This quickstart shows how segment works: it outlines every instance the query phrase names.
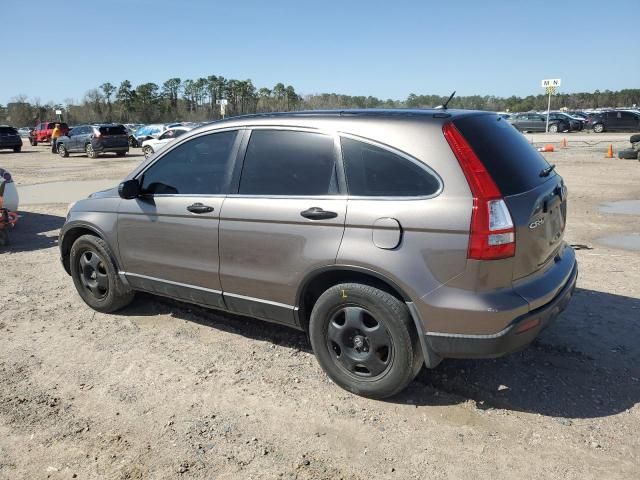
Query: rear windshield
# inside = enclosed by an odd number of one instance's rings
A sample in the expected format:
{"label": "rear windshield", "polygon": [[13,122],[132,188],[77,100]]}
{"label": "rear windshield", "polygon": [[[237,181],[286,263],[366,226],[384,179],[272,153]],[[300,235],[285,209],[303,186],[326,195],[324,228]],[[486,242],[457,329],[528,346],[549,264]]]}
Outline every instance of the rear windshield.
{"label": "rear windshield", "polygon": [[504,196],[513,195],[531,190],[545,182],[555,174],[545,177],[540,177],[540,172],[549,166],[543,156],[530,145],[526,138],[504,119],[497,115],[483,114],[464,117],[454,120],[456,126],[478,156]]}
{"label": "rear windshield", "polygon": [[[56,124],[57,123],[48,123],[47,129],[54,129]],[[61,129],[67,129],[68,127],[69,126],[65,123],[59,123]]]}
{"label": "rear windshield", "polygon": [[123,125],[117,125],[113,126],[103,126],[99,127],[99,130],[102,135],[127,135],[127,131]]}
{"label": "rear windshield", "polygon": [[16,134],[18,133],[16,129],[12,127],[4,127],[0,126],[0,134],[8,135],[11,134]]}

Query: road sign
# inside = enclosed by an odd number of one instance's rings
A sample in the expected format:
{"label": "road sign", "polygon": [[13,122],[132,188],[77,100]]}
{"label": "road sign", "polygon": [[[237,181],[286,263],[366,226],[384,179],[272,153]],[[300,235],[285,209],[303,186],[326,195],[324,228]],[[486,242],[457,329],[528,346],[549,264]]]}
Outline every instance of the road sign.
{"label": "road sign", "polygon": [[560,87],[561,85],[561,79],[545,79],[541,81],[541,87],[545,88],[550,87]]}
{"label": "road sign", "polygon": [[545,88],[545,92],[548,96],[548,105],[546,119],[546,127],[545,131],[548,132],[549,128],[549,120],[550,108],[551,96],[554,95],[561,84],[561,79],[543,79],[541,82],[541,87]]}
{"label": "road sign", "polygon": [[56,111],[55,109],[55,113],[56,115],[60,115],[62,114],[62,110],[58,109]]}
{"label": "road sign", "polygon": [[227,99],[218,99],[217,101],[216,99],[216,104],[219,105],[227,105],[228,102]]}

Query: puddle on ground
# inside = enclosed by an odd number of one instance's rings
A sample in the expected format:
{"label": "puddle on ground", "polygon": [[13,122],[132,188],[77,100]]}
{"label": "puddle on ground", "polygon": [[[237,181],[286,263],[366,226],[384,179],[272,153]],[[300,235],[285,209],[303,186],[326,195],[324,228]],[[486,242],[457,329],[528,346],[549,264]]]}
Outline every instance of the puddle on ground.
{"label": "puddle on ground", "polygon": [[609,202],[602,204],[599,208],[600,212],[604,213],[617,214],[640,215],[640,200],[622,200],[624,201]]}
{"label": "puddle on ground", "polygon": [[636,250],[640,251],[640,233],[629,233],[627,234],[622,234],[612,235],[604,237],[599,238],[597,241],[602,244],[610,247],[623,249],[628,250]]}
{"label": "puddle on ground", "polygon": [[67,204],[87,197],[91,193],[111,188],[118,185],[121,180],[118,179],[114,180],[98,180],[76,181],[64,181],[22,186],[17,186],[21,206],[27,205],[46,204],[63,203]]}

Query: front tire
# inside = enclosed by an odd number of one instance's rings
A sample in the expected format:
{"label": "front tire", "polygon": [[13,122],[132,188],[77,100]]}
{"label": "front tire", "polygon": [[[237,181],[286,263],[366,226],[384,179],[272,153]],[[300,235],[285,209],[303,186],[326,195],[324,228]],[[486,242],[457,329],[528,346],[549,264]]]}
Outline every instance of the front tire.
{"label": "front tire", "polygon": [[596,133],[600,133],[604,132],[604,125],[599,123],[593,126],[593,131]]}
{"label": "front tire", "polygon": [[69,153],[63,143],[62,145],[58,145],[58,153],[61,157],[65,158],[69,156]]}
{"label": "front tire", "polygon": [[553,124],[549,126],[549,133],[557,133],[558,131],[558,126],[557,124]]}
{"label": "front tire", "polygon": [[122,282],[118,274],[114,259],[106,242],[100,238],[92,235],[83,235],[76,240],[71,248],[70,259],[71,275],[77,291],[86,304],[95,310],[105,313],[111,313],[123,308],[131,303],[136,293]]}
{"label": "front tire", "polygon": [[38,144],[39,143],[35,140],[31,138],[29,139],[31,146],[37,146]]}
{"label": "front tire", "polygon": [[370,286],[356,283],[344,283],[330,288],[321,295],[313,307],[309,328],[310,340],[318,362],[330,378],[341,387],[353,393],[372,398],[386,398],[399,392],[411,382],[419,370],[423,360],[416,331],[406,305],[391,294]]}
{"label": "front tire", "polygon": [[147,145],[145,146],[144,146],[142,150],[145,157],[146,158],[147,158],[153,154],[154,152],[153,148],[151,146]]}

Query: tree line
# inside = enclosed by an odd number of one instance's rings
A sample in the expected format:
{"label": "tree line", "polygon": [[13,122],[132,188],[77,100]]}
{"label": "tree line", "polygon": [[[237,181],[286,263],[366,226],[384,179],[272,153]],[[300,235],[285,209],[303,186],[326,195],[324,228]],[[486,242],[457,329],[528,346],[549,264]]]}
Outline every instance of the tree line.
{"label": "tree line", "polygon": [[[117,85],[107,82],[86,92],[82,100],[78,102],[68,98],[63,104],[43,103],[37,98],[30,100],[24,95],[17,96],[5,106],[0,105],[0,122],[20,126],[32,126],[39,120],[55,119],[55,109],[63,110],[63,120],[70,124],[104,121],[131,123],[167,122],[180,120],[189,121],[215,120],[221,117],[218,100],[227,100],[226,116],[278,111],[355,108],[428,108],[437,106],[445,102],[448,96],[410,94],[405,100],[383,99],[372,96],[357,96],[329,93],[299,95],[291,85],[277,84],[272,88],[257,88],[250,79],[245,80],[227,79],[222,76],[212,75],[196,79],[171,78],[160,84],[149,82],[133,86],[129,80],[124,80]],[[629,107],[640,104],[640,89],[626,89],[617,91],[596,91],[589,93],[561,93],[552,98],[552,108],[584,109],[606,107]],[[546,109],[547,96],[542,94],[523,97],[514,96],[506,97],[473,95],[456,97],[449,103],[449,108],[457,108],[514,112]]]}

